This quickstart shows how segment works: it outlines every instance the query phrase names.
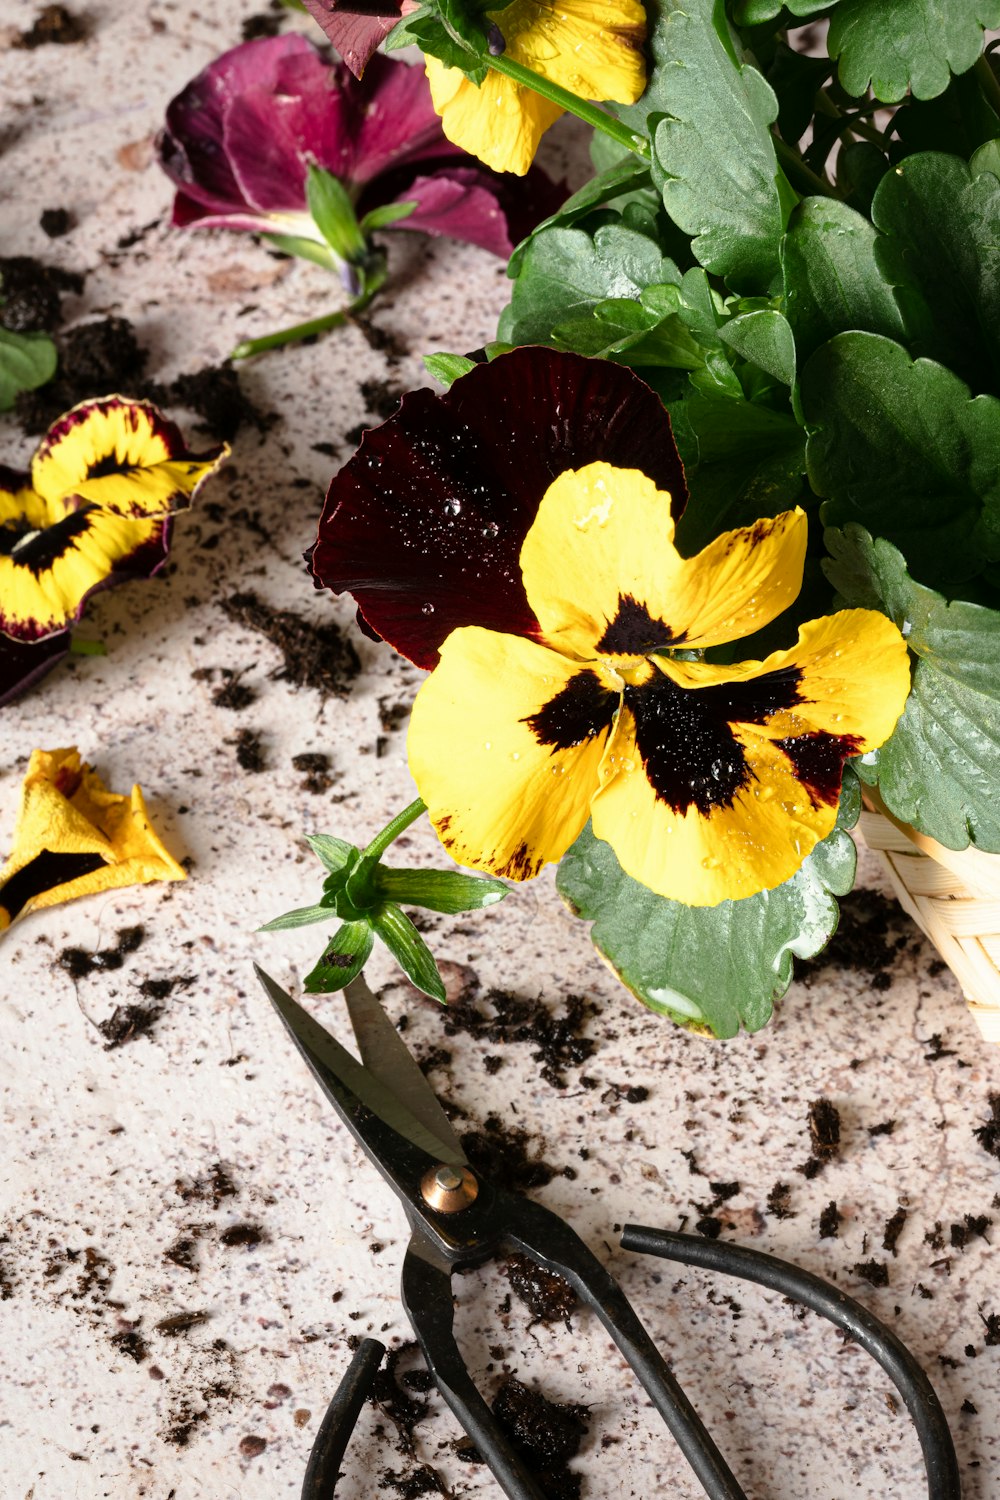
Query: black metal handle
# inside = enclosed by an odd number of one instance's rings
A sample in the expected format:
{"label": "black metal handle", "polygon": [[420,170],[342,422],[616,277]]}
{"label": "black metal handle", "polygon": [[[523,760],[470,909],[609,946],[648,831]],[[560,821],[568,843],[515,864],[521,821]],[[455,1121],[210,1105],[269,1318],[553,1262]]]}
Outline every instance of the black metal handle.
{"label": "black metal handle", "polygon": [[311,1450],[301,1494],[301,1500],[333,1500],[341,1463],[364,1401],[371,1390],[386,1348],[379,1341],[369,1338],[361,1342],[322,1420]]}
{"label": "black metal handle", "polygon": [[857,1301],[821,1278],[770,1255],[743,1246],[639,1226],[626,1225],[620,1239],[623,1249],[648,1254],[757,1283],[803,1304],[843,1329],[882,1366],[902,1396],[917,1430],[927,1474],[929,1500],[961,1500],[961,1481],[953,1442],[942,1407],[924,1371],[896,1334]]}

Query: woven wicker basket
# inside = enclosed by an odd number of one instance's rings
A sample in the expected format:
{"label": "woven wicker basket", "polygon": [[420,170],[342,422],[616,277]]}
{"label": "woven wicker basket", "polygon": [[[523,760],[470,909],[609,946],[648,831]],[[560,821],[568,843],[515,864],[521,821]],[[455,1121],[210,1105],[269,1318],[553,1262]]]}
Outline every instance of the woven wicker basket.
{"label": "woven wicker basket", "polygon": [[877,794],[867,787],[858,829],[867,847],[879,855],[900,903],[930,939],[957,978],[985,1040],[1000,1044],[1000,857],[971,847],[961,851],[949,850],[932,839],[899,822],[884,808]]}

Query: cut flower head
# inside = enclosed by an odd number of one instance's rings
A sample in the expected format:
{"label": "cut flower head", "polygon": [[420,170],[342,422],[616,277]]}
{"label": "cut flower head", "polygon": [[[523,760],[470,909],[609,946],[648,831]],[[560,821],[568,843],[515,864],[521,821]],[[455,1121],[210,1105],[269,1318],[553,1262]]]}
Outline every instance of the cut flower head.
{"label": "cut flower head", "polygon": [[[505,44],[504,57],[585,100],[636,103],[647,85],[645,59],[646,15],[638,0],[517,0],[485,16],[499,27]],[[564,111],[557,103],[492,69],[478,87],[460,71],[428,55],[425,65],[435,108],[441,116],[445,135],[495,170],[523,174],[529,170],[542,135]]]}
{"label": "cut flower head", "polygon": [[85,895],[139,883],[186,879],[186,872],[169,854],[152,828],[140,788],[134,785],[130,797],[109,792],[93,768],[82,761],[77,748],[33,752],[23,784],[12,853],[0,872],[0,932],[29,911],[58,904]]}
{"label": "cut flower head", "polygon": [[[179,227],[228,228],[278,236],[285,248],[343,269],[366,254],[365,217],[374,213],[375,223],[467,240],[506,258],[515,243],[559,203],[560,194],[540,171],[519,195],[444,139],[423,72],[405,63],[374,56],[360,81],[344,65],[332,65],[302,36],[291,34],[244,43],[214,60],[170,102],[158,144],[160,164],[177,187],[172,220]],[[309,167],[321,169],[341,184],[340,211],[346,222],[335,247],[309,211]]]}
{"label": "cut flower head", "polygon": [[790,649],[725,667],[703,660],[703,652],[755,633],[787,609],[800,591],[808,523],[799,510],[721,535],[694,558],[683,559],[673,543],[674,519],[684,504],[683,476],[664,410],[636,375],[611,364],[529,347],[471,372],[441,398],[417,392],[393,419],[367,435],[359,453],[334,480],[311,559],[317,582],[354,591],[365,624],[433,673],[416,697],[409,738],[410,768],[439,836],[460,864],[521,880],[563,855],[592,817],[594,833],[611,845],[625,871],[655,893],[693,906],[743,898],[786,881],[834,825],[845,760],[883,744],[901,713],[911,684],[906,645],[892,621],[871,610],[850,610],[809,622]]}
{"label": "cut flower head", "polygon": [[35,452],[30,476],[0,469],[0,638],[0,703],[19,692],[57,660],[69,643],[53,651],[53,638],[66,636],[93,593],[129,578],[153,576],[168,556],[172,514],[188,506],[198,485],[216,468],[229,449],[222,446],[200,456],[189,452],[178,429],[152,405],[115,396],[82,403],[53,424]]}

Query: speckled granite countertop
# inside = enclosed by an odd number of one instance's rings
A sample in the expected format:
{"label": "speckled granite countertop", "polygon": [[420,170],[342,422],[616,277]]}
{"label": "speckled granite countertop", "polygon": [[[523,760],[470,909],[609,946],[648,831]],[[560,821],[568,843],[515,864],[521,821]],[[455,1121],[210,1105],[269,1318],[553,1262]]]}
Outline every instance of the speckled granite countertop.
{"label": "speckled granite countertop", "polygon": [[[381,381],[396,389],[422,382],[422,352],[475,347],[491,335],[506,292],[502,266],[478,250],[397,236],[391,289],[373,313],[390,347],[356,329],[261,360],[241,376],[259,410],[281,414],[265,435],[244,428],[227,469],[178,527],[168,577],[107,594],[89,609],[86,633],[107,641],[107,656],[77,659],[3,716],[0,845],[6,847],[28,751],[75,742],[117,791],[139,779],[171,851],[191,864],[186,885],[136,888],[27,918],[0,949],[0,1079],[3,1103],[0,1225],[0,1487],[5,1500],[250,1500],[297,1495],[315,1426],[349,1357],[348,1338],[371,1331],[393,1344],[408,1336],[396,1296],[405,1229],[395,1201],[324,1106],[251,979],[252,956],[292,987],[314,955],[315,935],[255,936],[257,923],[314,897],[316,869],[300,835],[327,829],[362,841],[411,795],[400,716],[418,674],[352,630],[350,605],[312,597],[300,558],[311,539],[332,460],[314,445],[333,443],[343,458]],[[923,1495],[916,1438],[877,1366],[824,1325],[767,1294],[624,1256],[613,1230],[627,1220],[669,1226],[714,1214],[723,1231],[832,1278],[888,1320],[923,1359],[952,1419],[968,1500],[992,1500],[1000,1490],[1000,1299],[991,1243],[1000,1233],[1000,1165],[974,1136],[1000,1086],[1000,1052],[986,1052],[949,976],[867,871],[851,924],[891,922],[871,943],[844,940],[793,989],[768,1032],[713,1046],[640,1011],[604,970],[544,878],[484,918],[441,922],[432,936],[455,994],[501,985],[562,1015],[571,996],[586,997],[593,1054],[547,1081],[530,1045],[448,1034],[439,1008],[397,984],[384,992],[391,1015],[409,1017],[408,1039],[470,1130],[496,1113],[553,1172],[537,1196],[568,1217],[621,1278],[752,1496],[797,1500]],[[321,270],[274,260],[247,239],[170,232],[168,185],[152,162],[150,142],[167,99],[217,51],[238,41],[249,2],[200,8],[190,0],[126,7],[90,0],[86,42],[24,51],[6,46],[36,7],[6,0],[0,22],[0,90],[5,90],[3,253],[31,253],[87,274],[84,295],[66,302],[71,319],[115,311],[133,320],[158,381],[222,358],[241,335],[327,311],[332,292]],[[647,1404],[589,1317],[537,1328],[499,1273],[459,1278],[459,1332],[488,1392],[507,1368],[555,1399],[589,1404],[592,1425],[579,1462],[586,1496],[700,1493]],[[218,607],[236,589],[351,631],[363,668],[342,699],[282,680],[279,651]],[[389,1421],[365,1414],[339,1495],[419,1493]],[[454,1426],[436,1398],[415,1430],[416,1456],[457,1500],[498,1494],[485,1470],[457,1460]],[[809,1178],[809,1106],[828,1098],[842,1120],[841,1155]],[[57,959],[67,946],[99,951],[136,926],[143,936],[119,968],[74,978]],[[163,1007],[149,1031],[109,1050],[98,1024],[152,994]],[[23,462],[33,446],[10,417],[0,421],[0,461]],[[51,243],[37,226],[40,209],[70,208],[77,227]],[[212,702],[227,667],[253,697],[239,712]],[[331,785],[310,789],[293,756],[327,753]],[[243,729],[258,735],[263,770],[241,768],[235,740]],[[819,1217],[831,1202],[840,1210],[839,1236],[820,1238]],[[428,833],[413,831],[409,858],[434,857]],[[345,1036],[342,1008],[331,998],[316,1007]],[[889,1283],[875,1287],[855,1268],[875,1260]],[[394,979],[376,958],[375,982]]]}

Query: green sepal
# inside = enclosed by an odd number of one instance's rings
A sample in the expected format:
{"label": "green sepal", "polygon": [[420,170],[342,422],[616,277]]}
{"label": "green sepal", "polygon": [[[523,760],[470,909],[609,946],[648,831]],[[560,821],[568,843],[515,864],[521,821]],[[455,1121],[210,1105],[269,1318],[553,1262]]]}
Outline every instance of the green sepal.
{"label": "green sepal", "polygon": [[454,382],[475,368],[475,362],[461,355],[443,352],[423,356],[423,361],[426,371],[445,388],[449,389]]}
{"label": "green sepal", "polygon": [[291,910],[257,928],[257,932],[263,932],[293,929],[321,921],[330,921],[334,915],[329,905],[320,904]]}
{"label": "green sepal", "polygon": [[352,263],[364,260],[368,247],[358,222],[350,195],[337,177],[314,163],[309,163],[306,176],[306,196],[310,214],[326,241],[340,258]]}
{"label": "green sepal", "polygon": [[290,236],[268,233],[261,236],[265,241],[283,253],[307,260],[329,270],[337,270],[341,263],[328,245],[306,237]]}
{"label": "green sepal", "polygon": [[445,988],[433,956],[415,926],[399,907],[387,902],[372,916],[372,925],[376,933],[392,954],[415,987],[442,1003],[446,1001]]}
{"label": "green sepal", "polygon": [[0,411],[11,409],[19,392],[35,389],[49,381],[55,373],[57,365],[57,352],[54,342],[44,333],[16,333],[0,327]]}
{"label": "green sepal", "polygon": [[320,960],[303,981],[304,992],[312,994],[334,992],[342,989],[360,974],[371,953],[374,943],[372,928],[367,921],[344,922],[329,942]]}
{"label": "green sepal", "polygon": [[509,894],[509,889],[502,881],[480,876],[470,876],[448,871],[386,868],[380,866],[375,877],[375,886],[380,899],[448,914],[482,909],[497,904]]}
{"label": "green sepal", "polygon": [[373,208],[362,217],[358,226],[363,236],[380,229],[386,228],[411,216],[417,208],[416,200],[399,203],[390,203]]}
{"label": "green sepal", "polygon": [[646,1006],[687,1028],[722,1039],[764,1027],[793,979],[793,957],[809,958],[826,945],[840,917],[836,897],[846,895],[855,881],[856,849],[847,831],[856,822],[861,805],[857,778],[846,768],[835,830],[816,846],[795,875],[775,889],[713,907],[691,907],[656,895],[624,873],[609,845],[595,838],[589,824],[560,863],[556,887],[575,915],[592,922],[591,941],[629,990]]}
{"label": "green sepal", "polygon": [[902,554],[883,538],[874,539],[861,525],[851,525],[825,533],[831,559],[823,566],[844,604],[877,609],[889,616],[901,630],[914,659],[913,683],[902,716],[888,741],[857,764],[863,779],[876,782],[890,812],[951,849],[963,849],[971,842],[992,853],[1000,853],[1000,805],[997,798],[996,766],[1000,761],[1000,612],[962,600],[949,600],[912,579]]}
{"label": "green sepal", "polygon": [[351,856],[360,857],[360,850],[352,844],[335,836],[326,834],[306,835],[306,841],[328,871],[337,872],[356,862]]}

